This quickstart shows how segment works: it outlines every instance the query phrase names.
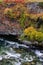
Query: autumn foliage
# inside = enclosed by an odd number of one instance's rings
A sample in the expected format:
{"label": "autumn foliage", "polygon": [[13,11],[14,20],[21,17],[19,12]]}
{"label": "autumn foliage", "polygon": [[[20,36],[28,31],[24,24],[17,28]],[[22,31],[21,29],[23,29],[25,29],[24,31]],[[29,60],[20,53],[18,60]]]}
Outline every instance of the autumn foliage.
{"label": "autumn foliage", "polygon": [[23,3],[24,3],[24,0],[2,0],[7,3],[8,2],[13,2],[20,3],[18,2]]}
{"label": "autumn foliage", "polygon": [[24,30],[24,35],[26,35],[28,40],[34,41],[33,40],[40,42],[41,41],[42,43],[43,39],[43,33],[39,31],[38,31],[33,27],[29,27]]}

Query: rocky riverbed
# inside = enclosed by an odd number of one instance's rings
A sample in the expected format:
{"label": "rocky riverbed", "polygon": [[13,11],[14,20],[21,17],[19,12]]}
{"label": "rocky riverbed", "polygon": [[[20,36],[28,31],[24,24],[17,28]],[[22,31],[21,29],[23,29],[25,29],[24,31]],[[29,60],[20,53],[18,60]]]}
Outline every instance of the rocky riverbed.
{"label": "rocky riverbed", "polygon": [[17,42],[10,41],[6,40],[0,38],[0,65],[43,65],[43,50],[40,50],[36,48],[37,49],[30,49],[30,47],[23,44],[21,44]]}

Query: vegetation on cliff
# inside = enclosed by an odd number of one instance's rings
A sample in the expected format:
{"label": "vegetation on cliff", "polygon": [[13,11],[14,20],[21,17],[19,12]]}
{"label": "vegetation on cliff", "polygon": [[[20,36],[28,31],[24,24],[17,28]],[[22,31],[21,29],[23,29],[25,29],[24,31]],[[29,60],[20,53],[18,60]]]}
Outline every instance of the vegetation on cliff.
{"label": "vegetation on cliff", "polygon": [[24,39],[26,36],[27,40],[31,41],[35,41],[42,42],[43,40],[43,33],[39,31],[38,31],[33,27],[29,27],[25,29],[24,32]]}

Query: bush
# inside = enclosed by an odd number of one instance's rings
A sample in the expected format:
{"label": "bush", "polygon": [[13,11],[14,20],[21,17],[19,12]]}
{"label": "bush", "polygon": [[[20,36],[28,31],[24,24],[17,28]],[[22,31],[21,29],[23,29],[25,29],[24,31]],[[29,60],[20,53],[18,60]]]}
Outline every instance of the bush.
{"label": "bush", "polygon": [[[38,31],[34,28],[33,27],[29,27],[25,29],[24,32],[24,36],[25,40],[27,38],[27,40],[31,41],[35,41],[42,42],[43,40],[43,33]],[[26,37],[26,38],[25,38],[25,37]]]}
{"label": "bush", "polygon": [[24,13],[24,11],[21,15],[21,17],[19,21],[20,21],[21,28],[22,26],[24,28],[25,27],[25,23],[26,17]]}
{"label": "bush", "polygon": [[7,8],[4,10],[4,14],[7,14],[12,13],[12,9],[11,8]]}
{"label": "bush", "polygon": [[41,41],[43,41],[43,33],[41,32],[37,32],[36,36],[35,34],[35,39],[40,42]]}
{"label": "bush", "polygon": [[43,8],[43,2],[39,2],[38,6],[42,8]]}
{"label": "bush", "polygon": [[13,12],[11,8],[7,8],[4,10],[4,14],[11,19],[14,18],[15,14],[13,14]]}

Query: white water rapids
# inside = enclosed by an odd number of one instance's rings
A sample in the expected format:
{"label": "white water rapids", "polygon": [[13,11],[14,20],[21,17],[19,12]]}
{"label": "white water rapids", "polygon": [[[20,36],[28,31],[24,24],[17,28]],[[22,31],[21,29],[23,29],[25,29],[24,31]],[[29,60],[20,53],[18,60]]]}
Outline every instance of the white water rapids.
{"label": "white water rapids", "polygon": [[[1,50],[0,50],[0,61],[2,61],[4,58],[5,60],[9,60],[10,59],[10,60],[13,59],[13,61],[11,61],[12,62],[12,65],[22,65],[23,62],[25,63],[25,62],[33,62],[36,57],[39,59],[40,62],[43,62],[43,51],[41,53],[40,50],[33,50],[31,49],[31,51],[28,52],[26,52],[26,50],[24,50],[24,47],[25,49],[27,48],[27,49],[30,49],[28,48],[29,47],[23,44],[20,44],[16,42],[9,41],[5,40],[5,47],[3,47],[1,46]],[[19,48],[19,51],[23,50],[22,53],[17,52]],[[21,47],[21,50],[20,49],[19,47]],[[2,38],[1,41],[3,41]],[[14,61],[14,60],[16,60]],[[16,49],[16,50],[15,49]],[[32,55],[33,54],[33,55]]]}

